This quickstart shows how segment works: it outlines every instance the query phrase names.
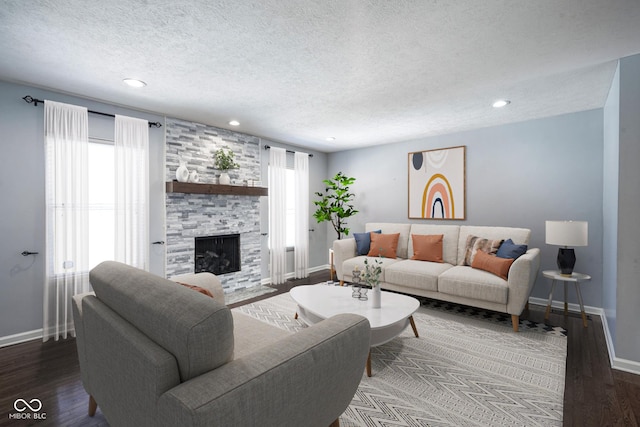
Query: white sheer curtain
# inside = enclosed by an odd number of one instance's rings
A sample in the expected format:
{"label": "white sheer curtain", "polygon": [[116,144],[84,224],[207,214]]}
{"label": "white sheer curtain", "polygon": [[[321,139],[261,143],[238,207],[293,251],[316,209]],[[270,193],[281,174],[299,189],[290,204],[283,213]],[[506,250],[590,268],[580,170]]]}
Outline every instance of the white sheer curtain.
{"label": "white sheer curtain", "polygon": [[73,327],[71,297],[76,294],[89,291],[90,287],[88,277],[89,261],[88,204],[88,113],[86,108],[49,101],[45,101],[44,123],[45,139],[45,173],[46,237],[45,274],[43,312],[43,340],[65,338],[70,334],[75,335]]}
{"label": "white sheer curtain", "polygon": [[307,153],[297,152],[294,155],[295,195],[295,234],[294,257],[294,272],[296,278],[303,278],[308,276],[309,242],[309,156]]}
{"label": "white sheer curtain", "polygon": [[149,270],[149,205],[148,201],[149,175],[149,132],[148,121],[124,116],[116,115],[115,120],[114,152],[115,168],[115,260],[139,268]]}
{"label": "white sheer curtain", "polygon": [[271,284],[279,284],[285,282],[286,264],[286,150],[276,147],[271,147],[269,157],[269,172],[268,176],[269,200],[269,236],[270,258],[270,274]]}

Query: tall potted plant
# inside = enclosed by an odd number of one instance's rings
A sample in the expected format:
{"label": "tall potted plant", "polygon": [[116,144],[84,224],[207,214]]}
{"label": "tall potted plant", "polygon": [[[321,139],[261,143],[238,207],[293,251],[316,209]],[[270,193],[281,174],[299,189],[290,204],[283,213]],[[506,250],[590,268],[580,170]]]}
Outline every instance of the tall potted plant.
{"label": "tall potted plant", "polygon": [[314,217],[318,223],[326,221],[330,221],[334,229],[338,233],[338,239],[349,234],[349,229],[346,225],[346,219],[354,215],[358,212],[351,203],[355,195],[349,191],[351,185],[355,182],[355,178],[346,176],[341,172],[339,172],[331,179],[322,180],[326,184],[325,193],[318,192],[314,193],[321,199],[313,202],[317,207]]}
{"label": "tall potted plant", "polygon": [[215,168],[221,171],[219,179],[219,184],[228,185],[230,184],[230,178],[227,172],[228,170],[233,169],[239,168],[239,164],[236,163],[234,159],[234,153],[229,149],[225,152],[223,148],[217,150],[214,154],[214,162]]}

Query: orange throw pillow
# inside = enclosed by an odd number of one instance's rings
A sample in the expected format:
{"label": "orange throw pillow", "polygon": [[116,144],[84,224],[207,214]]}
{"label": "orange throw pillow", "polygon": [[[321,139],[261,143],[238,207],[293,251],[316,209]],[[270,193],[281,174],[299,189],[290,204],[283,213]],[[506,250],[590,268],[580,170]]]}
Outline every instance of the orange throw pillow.
{"label": "orange throw pillow", "polygon": [[420,235],[412,234],[413,250],[414,254],[411,259],[416,260],[436,262],[443,263],[443,235]]}
{"label": "orange throw pillow", "polygon": [[505,280],[507,280],[510,267],[515,260],[506,258],[501,258],[491,255],[490,255],[480,250],[475,254],[471,267],[489,272],[500,277]]}
{"label": "orange throw pillow", "polygon": [[213,294],[208,290],[204,288],[198,286],[192,285],[185,283],[179,282],[175,282],[181,285],[196,291],[212,298],[214,298]]}
{"label": "orange throw pillow", "polygon": [[369,252],[366,256],[380,256],[388,258],[396,258],[396,254],[399,237],[400,233],[392,234],[384,234],[370,233],[371,239],[371,243]]}

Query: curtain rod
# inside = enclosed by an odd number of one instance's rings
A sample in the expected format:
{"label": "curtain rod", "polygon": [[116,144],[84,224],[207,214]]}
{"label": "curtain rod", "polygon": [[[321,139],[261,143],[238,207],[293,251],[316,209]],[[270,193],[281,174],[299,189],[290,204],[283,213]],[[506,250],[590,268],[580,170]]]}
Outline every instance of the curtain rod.
{"label": "curtain rod", "polygon": [[[34,98],[29,95],[26,96],[22,98],[25,102],[34,104],[34,106],[38,106],[38,102],[44,104],[44,101],[39,99]],[[88,110],[88,113],[110,117],[115,117],[115,115],[114,114],[106,113],[90,110]],[[158,128],[162,127],[162,124],[159,122],[148,122],[149,127],[153,127]]]}
{"label": "curtain rod", "polygon": [[[264,145],[264,149],[267,150],[271,148],[271,146],[269,145]],[[288,153],[294,154],[295,152],[296,151],[286,150],[287,154]],[[308,154],[309,157],[313,157],[313,154],[309,153],[311,154]]]}

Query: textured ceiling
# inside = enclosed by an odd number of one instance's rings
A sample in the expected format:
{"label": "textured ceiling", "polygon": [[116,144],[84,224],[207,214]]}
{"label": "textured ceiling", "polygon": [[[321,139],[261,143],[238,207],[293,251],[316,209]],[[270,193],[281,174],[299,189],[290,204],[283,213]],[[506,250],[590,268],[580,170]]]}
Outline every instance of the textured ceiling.
{"label": "textured ceiling", "polygon": [[[0,0],[0,78],[225,128],[232,118],[242,122],[237,130],[275,140],[329,152],[603,107],[618,58],[640,53],[640,0],[415,0],[295,0],[156,1]],[[132,89],[121,83],[124,77],[136,77],[148,83],[146,88]],[[493,109],[490,105],[495,98],[509,98],[513,103],[504,109]]]}

